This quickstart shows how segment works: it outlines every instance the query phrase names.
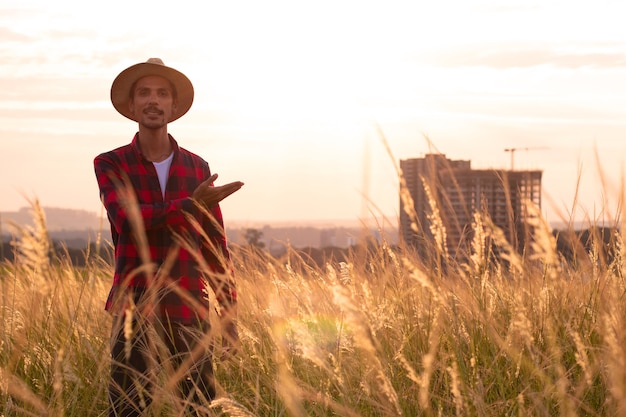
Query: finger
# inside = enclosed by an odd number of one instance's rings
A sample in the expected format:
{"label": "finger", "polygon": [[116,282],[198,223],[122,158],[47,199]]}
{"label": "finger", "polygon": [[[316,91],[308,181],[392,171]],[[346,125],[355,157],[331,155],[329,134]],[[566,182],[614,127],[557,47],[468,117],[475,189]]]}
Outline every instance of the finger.
{"label": "finger", "polygon": [[227,184],[228,188],[230,192],[231,193],[240,189],[244,185],[243,183],[238,181],[239,182],[235,182]]}
{"label": "finger", "polygon": [[212,185],[217,178],[218,178],[218,174],[216,173],[214,174],[212,174],[208,179],[203,182],[204,183],[208,186]]}
{"label": "finger", "polygon": [[234,191],[236,191],[240,189],[243,185],[243,183],[241,182],[235,182],[227,184],[228,189]]}
{"label": "finger", "polygon": [[229,196],[240,189],[241,187],[241,185],[229,185],[228,187],[223,189],[223,193],[221,195],[221,199],[223,199]]}
{"label": "finger", "polygon": [[232,182],[234,183],[230,183],[223,185],[214,187],[214,190],[218,192],[220,196],[224,196],[224,197],[231,194],[235,191],[239,190],[242,187],[243,183],[239,182]]}

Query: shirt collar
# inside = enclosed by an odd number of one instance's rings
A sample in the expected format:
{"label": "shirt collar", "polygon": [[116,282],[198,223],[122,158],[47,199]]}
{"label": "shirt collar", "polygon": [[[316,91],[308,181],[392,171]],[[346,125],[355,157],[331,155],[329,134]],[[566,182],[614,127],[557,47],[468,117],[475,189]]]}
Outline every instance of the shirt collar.
{"label": "shirt collar", "polygon": [[[133,138],[132,143],[131,141],[131,146],[138,158],[143,160],[148,161],[143,154],[139,145],[139,132],[137,132]],[[175,158],[178,153],[179,147],[177,142],[172,135],[168,133],[168,137],[170,141]]]}

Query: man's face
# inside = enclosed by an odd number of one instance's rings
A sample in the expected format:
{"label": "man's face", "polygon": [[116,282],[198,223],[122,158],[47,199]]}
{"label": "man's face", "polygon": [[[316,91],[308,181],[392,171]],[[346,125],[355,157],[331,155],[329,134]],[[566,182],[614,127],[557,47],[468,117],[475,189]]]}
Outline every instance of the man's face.
{"label": "man's face", "polygon": [[167,125],[176,111],[176,101],[173,95],[172,87],[168,80],[160,76],[154,76],[150,75],[142,78],[137,81],[129,104],[130,110],[135,116],[140,125],[152,129],[157,129]]}

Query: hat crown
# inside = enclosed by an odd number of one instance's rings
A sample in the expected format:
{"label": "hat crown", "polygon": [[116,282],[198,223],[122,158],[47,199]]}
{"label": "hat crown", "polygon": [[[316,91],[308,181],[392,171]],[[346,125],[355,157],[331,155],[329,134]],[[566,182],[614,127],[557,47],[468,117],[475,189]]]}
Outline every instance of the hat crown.
{"label": "hat crown", "polygon": [[164,62],[159,58],[150,58],[145,62],[147,63],[160,65],[164,66]]}

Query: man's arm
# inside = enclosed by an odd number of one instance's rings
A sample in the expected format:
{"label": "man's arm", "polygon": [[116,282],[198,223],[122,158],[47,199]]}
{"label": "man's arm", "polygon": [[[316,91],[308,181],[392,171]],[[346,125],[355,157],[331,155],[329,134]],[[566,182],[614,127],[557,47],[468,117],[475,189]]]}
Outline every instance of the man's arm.
{"label": "man's arm", "polygon": [[136,192],[128,176],[108,154],[103,154],[95,158],[94,163],[95,172],[100,192],[100,196],[109,218],[114,228],[120,233],[130,231],[135,223],[140,221],[146,230],[161,228],[171,225],[185,224],[186,222],[183,212],[193,212],[195,203],[189,198],[173,199],[165,202],[141,203],[137,200]]}

